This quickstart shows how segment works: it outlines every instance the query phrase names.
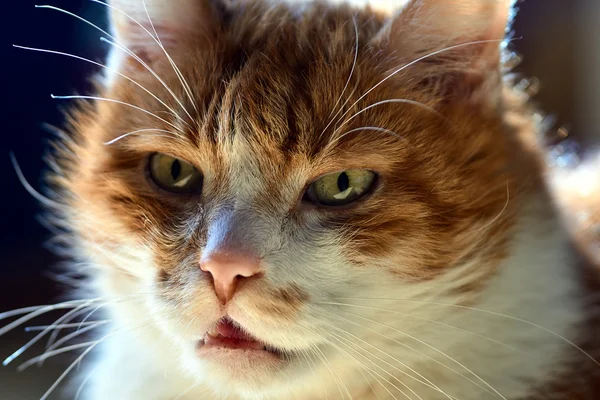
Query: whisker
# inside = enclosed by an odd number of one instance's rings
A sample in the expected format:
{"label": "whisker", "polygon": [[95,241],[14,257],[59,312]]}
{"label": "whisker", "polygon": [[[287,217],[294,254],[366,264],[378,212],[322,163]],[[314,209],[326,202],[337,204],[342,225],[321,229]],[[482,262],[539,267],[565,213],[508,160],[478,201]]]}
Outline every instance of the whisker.
{"label": "whisker", "polygon": [[[55,324],[66,324],[73,320],[77,318],[81,315],[87,312],[92,306],[92,304],[86,304],[85,307],[79,307],[66,314],[60,319],[55,322]],[[49,338],[46,345],[46,349],[50,348],[57,339],[61,332],[63,328],[57,327],[59,328],[47,329],[44,333],[50,333]],[[79,323],[77,323],[77,329],[80,329]]]}
{"label": "whisker", "polygon": [[195,383],[175,398],[174,400],[179,400],[182,398],[196,387],[199,386],[200,383]]}
{"label": "whisker", "polygon": [[21,184],[30,195],[35,199],[46,206],[53,209],[59,210],[64,208],[64,205],[57,202],[44,196],[31,186],[25,177],[16,159],[15,155],[11,152],[9,156],[14,169]]}
{"label": "whisker", "polygon": [[391,130],[384,128],[373,126],[362,126],[364,127],[359,127],[346,132],[341,135],[337,136],[328,143],[327,146],[331,146],[339,141],[346,136],[353,133],[363,131],[375,131],[389,134],[402,140],[406,140],[402,136],[395,132]]}
{"label": "whisker", "polygon": [[[90,0],[91,2],[99,4],[120,13],[143,29],[159,46],[164,51],[165,55],[175,72],[182,85],[196,112],[198,112],[196,105],[192,98],[190,89],[184,79],[180,71],[160,41],[160,38],[154,36],[138,21],[123,11],[105,2],[97,0]],[[183,104],[160,78],[136,55],[125,48],[124,50],[136,58],[136,60],[146,67],[163,85],[172,95],[190,119],[192,121],[194,120],[191,115]],[[112,39],[116,41],[115,37],[111,35],[106,35],[112,38]],[[154,26],[151,20],[150,23]],[[145,3],[143,3],[145,8]]]}
{"label": "whisker", "polygon": [[335,111],[349,85],[354,73],[357,62],[359,50],[359,35],[357,23],[354,15],[352,19],[354,25],[355,33],[355,47],[354,58],[350,73],[345,85],[338,99],[332,108],[330,115],[330,122],[326,125],[321,134],[321,137],[333,122],[334,123],[335,119],[339,113],[343,110],[343,105],[335,115],[331,116]]}
{"label": "whisker", "polygon": [[51,351],[46,352],[39,356],[32,358],[18,366],[17,369],[18,373],[23,371],[32,365],[45,360],[54,356],[61,354],[93,345],[97,341],[91,341],[72,345]]}
{"label": "whisker", "polygon": [[[46,307],[50,307],[47,305],[41,305],[37,306],[32,306],[13,310],[0,313],[0,320],[7,319],[16,316],[30,313],[41,309]],[[68,308],[72,308],[76,306],[74,305],[70,305],[72,306],[62,308],[60,309]]]}
{"label": "whisker", "polygon": [[112,321],[101,321],[81,329],[78,328],[75,332],[70,333],[54,343],[49,347],[45,351],[50,352],[58,348],[63,344],[87,332],[99,327],[107,324]]}
{"label": "whisker", "polygon": [[[41,400],[47,400],[48,398],[56,388],[65,378],[83,359],[88,354],[97,346],[112,336],[120,331],[120,328],[106,335],[100,339],[93,342],[72,364],[71,363],[56,380],[40,399]],[[151,323],[146,324],[129,329],[128,331],[145,327],[151,324]]]}
{"label": "whisker", "polygon": [[[340,328],[335,327],[333,328],[337,330],[356,339],[383,354],[389,357],[393,360],[417,375],[424,380],[418,379],[381,358],[371,353],[371,356],[384,363],[398,372],[424,385],[445,395],[447,398],[451,399],[453,398],[442,390],[421,374],[406,364],[397,359],[379,348],[356,336]],[[330,317],[334,317],[331,314]]]}
{"label": "whisker", "polygon": [[[442,367],[452,372],[457,374],[466,380],[493,395],[496,395],[487,388],[474,381],[459,371],[455,370],[449,366],[422,352],[417,350],[410,346],[377,331],[338,315],[337,318],[351,324],[358,326],[376,334],[377,335],[416,353],[417,354],[424,357]],[[386,324],[380,323],[374,320],[351,313],[347,312],[348,314],[356,316],[369,322],[377,324],[388,328],[398,332],[408,337],[412,338],[413,337],[398,329]],[[449,359],[454,362],[460,364],[455,360],[453,358],[442,353]],[[464,368],[469,372],[471,371],[467,368]]]}
{"label": "whisker", "polygon": [[[321,336],[325,340],[332,346],[336,348],[339,351],[356,361],[359,365],[370,373],[377,375],[380,378],[393,387],[406,397],[407,399],[411,399],[407,394],[395,385],[386,378],[382,376],[377,372],[367,366],[355,357],[339,346],[327,339]],[[376,379],[381,386],[396,400],[397,399],[386,386],[381,383],[378,379]],[[332,336],[329,336],[335,339],[342,344],[344,343]],[[397,379],[398,380],[402,385],[402,382]],[[353,348],[352,350],[356,352]]]}
{"label": "whisker", "polygon": [[[78,310],[74,310],[67,314],[61,322],[68,322],[76,318],[85,313],[88,313],[84,319],[78,323],[78,327],[77,330],[79,330],[89,317],[99,309],[108,305],[125,301],[137,300],[138,298],[147,293],[133,293],[135,294],[130,294],[116,297],[108,301],[102,303],[90,312],[87,311],[94,306],[92,304]],[[46,348],[50,348],[58,337],[61,331],[61,328],[55,328],[51,334],[50,334]]]}
{"label": "whisker", "polygon": [[[150,15],[147,8],[145,0],[142,0],[142,2],[146,15],[154,33],[154,36],[147,31],[150,36],[157,42],[159,46],[163,51],[166,57],[171,65],[186,93],[190,102],[194,108],[194,109],[198,114],[198,110],[194,101],[189,84],[188,84],[180,70],[164,46],[157,31]],[[131,18],[129,15],[125,14],[127,17]],[[145,29],[141,24],[141,27]]]}
{"label": "whisker", "polygon": [[[379,399],[379,397],[377,393],[373,387],[371,383],[360,369],[359,370],[359,371],[371,389],[372,393],[374,393],[377,399]],[[317,336],[321,337],[323,340],[327,340],[313,330],[307,329],[306,330],[310,332],[311,332]],[[381,385],[387,390],[387,388],[381,384],[381,382],[372,374],[368,371],[367,371],[375,380],[376,381]],[[300,353],[304,354],[307,361],[310,361],[310,358],[307,352],[308,351],[303,351]],[[309,363],[309,367],[315,376],[315,371]],[[327,390],[324,387],[325,394],[325,398],[327,399],[328,398],[327,394]]]}
{"label": "whisker", "polygon": [[88,381],[93,377],[100,368],[101,367],[96,367],[87,375],[80,385],[75,395],[74,400],[79,400],[80,397],[83,392],[83,390]]}
{"label": "whisker", "polygon": [[453,50],[463,47],[475,45],[479,44],[492,43],[501,43],[505,40],[479,40],[477,41],[467,42],[451,46],[438,50],[429,53],[420,57],[419,57],[412,61],[395,70],[368,90],[354,102],[351,106],[345,113],[340,116],[340,119],[349,113],[358,103],[379,86],[387,81],[397,74],[406,69],[416,64],[421,61],[439,54]]}
{"label": "whisker", "polygon": [[[391,326],[366,317],[361,316],[344,310],[337,310],[347,314],[378,325],[386,327],[404,335],[420,343],[429,348],[453,362],[464,369],[471,374],[482,383],[503,399],[507,400],[504,396],[495,389],[486,381],[466,366],[447,354],[433,346],[405,332]],[[352,304],[339,303],[339,305],[345,305],[352,306]],[[401,345],[401,343],[388,337],[392,341]],[[392,311],[383,309],[381,309],[384,311]],[[436,321],[430,320],[430,322],[438,322]],[[467,379],[472,382],[468,377]],[[408,314],[406,316],[411,317]],[[447,326],[451,327],[453,326],[449,325]],[[386,337],[388,336],[383,335],[382,336]]]}
{"label": "whisker", "polygon": [[[54,325],[36,326],[25,327],[25,332],[30,332],[41,331],[49,328],[52,329],[60,329],[77,328],[83,325],[79,323],[69,323],[67,324]],[[83,323],[84,327],[85,326],[93,325],[99,323],[111,322],[108,320],[103,320],[101,321],[91,321]]]}
{"label": "whisker", "polygon": [[[21,355],[30,348],[48,333],[54,329],[51,328],[46,328],[29,341],[8,357],[2,362],[3,366],[6,366]],[[87,302],[70,311],[56,320],[55,324],[58,325],[71,315],[76,312],[82,308],[84,309],[89,306],[90,302]],[[54,333],[60,332],[60,329],[55,329]]]}
{"label": "whisker", "polygon": [[[304,358],[306,360],[307,364],[311,370],[312,376],[317,376],[316,371],[316,366],[314,362],[311,358],[310,355],[307,350],[301,348],[300,353]],[[322,387],[325,394],[325,399],[327,400],[327,391],[323,384]]]}
{"label": "whisker", "polygon": [[[183,104],[173,91],[159,75],[140,57],[118,42],[116,41],[112,41],[104,37],[100,37],[100,41],[108,44],[128,54],[132,57],[155,77],[166,89],[185,112],[187,114],[191,121],[193,121],[193,119],[189,113],[185,108]],[[181,121],[191,128],[191,125],[186,121],[180,118]]]}
{"label": "whisker", "polygon": [[0,314],[0,320],[23,314],[28,314],[1,328],[0,329],[0,337],[15,328],[38,316],[52,311],[65,309],[74,308],[83,303],[98,301],[100,301],[104,298],[100,297],[95,299],[86,299],[69,301],[52,305],[28,307],[9,311]]}
{"label": "whisker", "polygon": [[142,108],[129,103],[113,99],[106,98],[94,96],[76,95],[62,96],[58,96],[51,94],[51,99],[65,100],[69,100],[76,99],[85,100],[104,101],[118,104],[130,107],[137,110],[145,113],[152,116],[178,130],[178,127],[170,122],[149,111]]}
{"label": "whisker", "polygon": [[[86,19],[78,15],[58,7],[47,5],[36,5],[36,8],[49,9],[64,13],[77,19],[91,26],[108,37],[112,38],[116,42],[105,41],[124,51],[135,59],[155,77],[165,88],[179,105],[184,110],[188,116],[193,121],[192,117],[187,111],[180,100],[170,88],[166,84],[143,60],[127,47],[119,43],[115,37],[105,30]],[[91,0],[89,1],[108,6],[109,5],[100,1]]]}
{"label": "whisker", "polygon": [[[322,361],[324,361],[323,360],[315,350],[315,349],[311,347],[312,348],[307,349],[306,351],[308,355],[309,356],[310,356],[309,352],[316,356],[316,358]],[[327,400],[328,400],[328,388],[324,386],[325,398]],[[315,366],[316,369],[316,364],[314,361],[313,363]],[[335,376],[334,379],[335,381]],[[338,387],[339,389],[339,386]],[[340,392],[341,394],[341,391]]]}
{"label": "whisker", "polygon": [[508,180],[507,179],[506,188],[506,201],[503,207],[498,214],[498,215],[491,220],[483,226],[481,227],[481,231],[482,231],[494,224],[495,222],[499,220],[502,215],[506,210],[508,207],[510,200],[510,193]]}
{"label": "whisker", "polygon": [[[127,137],[141,133],[146,132],[153,131],[166,133],[180,137],[181,136],[177,133],[170,131],[159,129],[150,128],[146,129],[141,129],[133,131],[123,134],[119,136],[118,137],[106,142],[104,142],[104,145],[111,145]],[[155,137],[165,137],[170,138],[170,136],[166,135],[152,135]]]}
{"label": "whisker", "polygon": [[379,101],[366,107],[365,107],[348,118],[334,131],[334,135],[335,134],[352,120],[363,113],[375,107],[386,104],[395,103],[402,103],[416,106],[424,109],[433,113],[447,122],[450,123],[448,119],[436,110],[433,108],[423,103],[417,101],[406,99],[388,99],[386,100]]}
{"label": "whisker", "polygon": [[166,108],[176,117],[178,116],[176,111],[157,96],[145,87],[133,79],[126,75],[120,72],[101,63],[79,56],[65,52],[57,51],[46,49],[22,46],[20,45],[13,45],[13,47],[25,50],[58,55],[69,57],[89,63],[98,66],[116,74],[120,76],[134,84],[143,90],[156,100],[162,105]]}
{"label": "whisker", "polygon": [[[580,352],[580,353],[588,358],[598,366],[600,366],[600,363],[592,356],[583,350],[583,349],[573,342],[565,337],[547,328],[527,320],[493,311],[460,305],[440,302],[412,299],[379,298],[339,298],[341,299],[374,300],[404,301],[444,306],[461,309],[497,316],[525,324],[541,330],[565,342]],[[393,312],[390,310],[380,309],[383,311]],[[347,305],[356,306],[351,304],[342,304]]]}
{"label": "whisker", "polygon": [[351,399],[353,399],[348,390],[348,389],[339,376],[335,371],[331,365],[325,354],[317,347],[315,347],[314,350],[319,357],[323,362],[326,367],[332,375],[340,393],[342,400],[344,398],[344,389],[347,396]]}
{"label": "whisker", "polygon": [[355,305],[347,303],[338,303],[332,305],[338,305],[353,306],[361,308],[373,309],[379,311],[383,311],[388,312],[399,315],[428,322],[463,332],[480,338],[519,353],[523,355],[528,355],[520,350],[514,347],[501,342],[496,340],[466,329],[452,325],[447,324],[442,322],[398,311],[375,307]]}

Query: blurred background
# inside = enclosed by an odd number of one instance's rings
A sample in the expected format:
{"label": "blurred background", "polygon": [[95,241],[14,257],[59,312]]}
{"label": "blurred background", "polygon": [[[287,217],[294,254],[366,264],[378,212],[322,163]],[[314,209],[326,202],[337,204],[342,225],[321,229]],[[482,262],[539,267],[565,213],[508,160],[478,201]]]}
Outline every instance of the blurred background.
{"label": "blurred background", "polygon": [[[34,9],[34,0],[4,1],[2,5],[3,22],[0,26],[1,129],[0,169],[4,188],[1,201],[0,266],[0,312],[20,307],[52,303],[70,287],[53,280],[47,272],[61,261],[43,245],[50,235],[36,220],[38,204],[25,190],[17,178],[9,158],[9,151],[14,153],[27,180],[36,188],[42,187],[41,177],[44,167],[42,156],[52,135],[46,125],[62,126],[61,108],[67,105],[51,99],[49,94],[90,94],[89,78],[97,69],[91,64],[61,56],[37,53],[13,48],[13,44],[62,51],[101,61],[107,49],[99,40],[101,34],[75,18],[47,9]],[[600,0],[527,0],[519,4],[520,11],[514,25],[517,39],[513,44],[524,59],[517,71],[530,79],[531,91],[539,90],[535,98],[543,110],[556,119],[549,137],[553,140],[566,134],[581,145],[582,154],[600,143],[600,19]],[[40,369],[35,367],[17,374],[16,363],[0,368],[0,398],[4,400],[27,400],[39,398],[74,358],[61,356],[50,360]],[[105,8],[86,0],[52,0],[50,4],[69,10],[106,28]],[[33,336],[20,329],[0,338],[0,359],[4,359]]]}

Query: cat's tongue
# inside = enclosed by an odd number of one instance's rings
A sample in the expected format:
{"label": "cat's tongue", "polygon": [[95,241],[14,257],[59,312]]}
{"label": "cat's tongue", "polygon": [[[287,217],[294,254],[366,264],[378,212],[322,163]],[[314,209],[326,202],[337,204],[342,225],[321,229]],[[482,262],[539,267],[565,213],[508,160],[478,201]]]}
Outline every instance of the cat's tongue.
{"label": "cat's tongue", "polygon": [[208,333],[204,340],[204,346],[211,347],[217,347],[233,349],[247,349],[264,350],[266,346],[262,343],[257,341],[241,329],[233,324],[231,320],[224,318],[219,321],[215,328],[208,332]]}

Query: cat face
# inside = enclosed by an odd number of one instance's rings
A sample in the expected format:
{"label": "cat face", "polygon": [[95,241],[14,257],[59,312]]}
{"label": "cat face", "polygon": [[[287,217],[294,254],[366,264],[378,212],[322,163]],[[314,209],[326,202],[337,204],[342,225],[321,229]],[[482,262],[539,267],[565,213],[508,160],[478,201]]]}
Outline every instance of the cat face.
{"label": "cat face", "polygon": [[[177,354],[163,355],[181,360],[181,366],[194,376],[202,376],[217,389],[256,393],[301,383],[332,363],[348,363],[348,356],[339,350],[360,339],[384,348],[391,343],[380,335],[386,321],[416,333],[422,324],[402,314],[417,304],[394,301],[395,315],[381,314],[381,302],[352,307],[360,299],[410,299],[419,294],[434,294],[458,303],[478,296],[505,253],[519,203],[508,198],[520,190],[515,171],[528,168],[514,152],[515,135],[506,119],[509,106],[500,102],[499,42],[503,37],[509,6],[503,2],[464,1],[458,2],[414,1],[393,17],[344,6],[317,4],[271,6],[257,1],[216,6],[199,0],[180,0],[177,8],[160,1],[146,1],[151,26],[143,7],[115,0],[112,14],[116,45],[100,91],[105,100],[77,111],[72,121],[76,137],[70,145],[73,155],[64,154],[64,175],[55,177],[69,194],[73,211],[69,218],[84,253],[99,269],[97,282],[101,290],[117,296],[133,295],[142,300],[130,306],[122,318],[154,326],[176,344]],[[227,345],[208,347],[207,336],[234,330]],[[151,38],[155,28],[161,41]]]}

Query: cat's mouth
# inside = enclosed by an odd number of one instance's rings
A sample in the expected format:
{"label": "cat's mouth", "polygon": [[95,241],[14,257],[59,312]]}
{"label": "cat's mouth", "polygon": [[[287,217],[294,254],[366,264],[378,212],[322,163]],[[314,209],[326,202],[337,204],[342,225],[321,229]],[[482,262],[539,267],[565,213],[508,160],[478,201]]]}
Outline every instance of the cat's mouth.
{"label": "cat's mouth", "polygon": [[282,358],[283,352],[253,337],[241,327],[228,317],[219,320],[205,335],[203,339],[198,342],[197,347],[197,351],[198,355],[203,357],[212,355],[210,353],[221,353],[225,351],[232,353],[244,353],[248,356],[255,357],[267,356],[269,357]]}

